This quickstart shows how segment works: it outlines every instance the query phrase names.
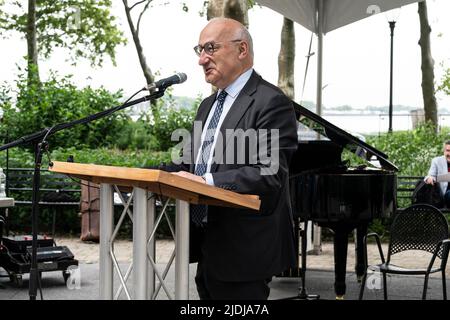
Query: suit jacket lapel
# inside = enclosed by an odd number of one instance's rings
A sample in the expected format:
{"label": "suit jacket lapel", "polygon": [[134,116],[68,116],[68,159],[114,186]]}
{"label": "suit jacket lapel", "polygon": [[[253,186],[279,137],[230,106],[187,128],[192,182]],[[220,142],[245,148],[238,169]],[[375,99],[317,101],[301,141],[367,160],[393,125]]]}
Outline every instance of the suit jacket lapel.
{"label": "suit jacket lapel", "polygon": [[226,141],[226,129],[235,129],[241,119],[247,111],[251,106],[254,100],[252,96],[256,91],[257,86],[260,80],[260,77],[254,70],[251,76],[247,83],[241,91],[232,106],[230,110],[226,116],[221,126],[220,130],[223,141],[223,152],[219,155],[215,155],[216,162],[212,164],[210,172],[216,172],[218,164],[223,163],[223,158],[227,147],[228,141]]}

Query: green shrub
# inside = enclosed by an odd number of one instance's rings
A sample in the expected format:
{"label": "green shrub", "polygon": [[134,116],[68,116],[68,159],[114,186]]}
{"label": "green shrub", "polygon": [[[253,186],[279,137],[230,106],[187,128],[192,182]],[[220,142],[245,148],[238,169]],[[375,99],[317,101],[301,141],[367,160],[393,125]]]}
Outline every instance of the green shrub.
{"label": "green shrub", "polygon": [[200,97],[193,101],[186,101],[174,98],[169,92],[166,99],[159,100],[156,110],[153,114],[143,113],[138,121],[142,121],[147,124],[148,134],[153,139],[148,139],[152,142],[151,149],[161,151],[168,150],[178,144],[178,141],[171,141],[172,134],[175,130],[184,129],[190,131],[192,127],[197,109],[201,101]]}
{"label": "green shrub", "polygon": [[[0,90],[0,106],[4,111],[3,123],[0,129],[1,141],[5,141],[7,135],[12,140],[59,124],[77,120],[118,105],[122,96],[122,92],[111,93],[104,88],[96,89],[89,87],[78,89],[71,81],[71,76],[59,78],[53,73],[48,81],[37,84],[28,85],[26,77],[22,74],[17,82],[17,88],[16,97],[11,97],[13,90],[5,85]],[[114,145],[121,132],[121,128],[125,126],[130,118],[123,110],[107,117],[96,120],[88,124],[79,125],[60,131],[49,138],[49,143],[53,148],[62,147],[84,147],[93,148]]]}
{"label": "green shrub", "polygon": [[[367,137],[367,143],[388,155],[390,161],[399,168],[398,175],[407,176],[425,176],[428,172],[432,158],[443,154],[443,142],[449,139],[450,129],[446,127],[441,129],[438,134],[432,125],[428,124],[422,124],[413,130],[405,131],[396,131],[373,137]],[[368,230],[374,232],[388,236],[388,229],[390,225],[391,219],[377,220],[373,221]],[[399,199],[398,207],[404,207],[411,204],[407,199]]]}
{"label": "green shrub", "polygon": [[135,167],[140,168],[158,165],[162,162],[170,162],[170,152],[160,152],[140,150],[131,150],[133,151],[114,149],[105,148],[90,150],[92,149],[84,149],[68,148],[66,149],[58,149],[52,152],[51,160],[61,161],[65,161],[69,156],[73,156],[75,162],[82,163],[91,163],[101,165],[107,165],[129,167]]}
{"label": "green shrub", "polygon": [[[125,151],[117,149],[102,148],[93,150],[89,149],[83,149],[69,148],[67,149],[57,149],[52,152],[50,158],[53,160],[64,161],[70,156],[74,157],[75,162],[130,167],[147,167],[170,161],[170,152]],[[71,234],[80,234],[80,218],[78,214],[80,208],[66,208],[56,214],[56,229],[57,233]],[[17,206],[10,209],[10,217],[8,220],[10,230],[21,234],[31,232],[31,206]],[[15,148],[9,150],[9,168],[15,167],[30,168],[34,166],[32,154],[26,150]],[[41,233],[51,233],[53,217],[53,209],[49,208],[41,208],[39,216],[39,229]],[[131,233],[131,226],[128,222],[121,232],[121,236],[129,237]],[[6,168],[6,152],[0,152],[0,167]],[[158,236],[169,235],[169,228],[164,227],[159,231]],[[44,158],[42,169],[48,167],[48,159]],[[30,198],[20,200],[31,200],[30,192],[26,192],[24,196]],[[120,207],[116,207],[116,218],[119,215]],[[45,183],[40,188],[46,188]]]}
{"label": "green shrub", "polygon": [[433,127],[428,124],[423,124],[416,129],[409,131],[399,131],[391,133],[387,133],[380,136],[367,138],[367,143],[388,155],[390,161],[396,165],[399,169],[399,175],[423,176],[427,174],[432,158],[443,154],[443,142],[449,138],[450,128],[442,128],[440,132],[436,133]]}
{"label": "green shrub", "polygon": [[450,68],[446,68],[444,72],[445,72],[442,78],[442,83],[439,85],[437,90],[440,91],[441,91],[447,95],[450,95]]}
{"label": "green shrub", "polygon": [[[61,148],[52,151],[50,156],[51,160],[60,161],[66,161],[69,156],[73,156],[75,161],[79,163],[90,163],[102,165],[107,165],[131,167],[147,167],[160,164],[162,162],[170,162],[170,152],[148,152],[144,150],[131,151],[105,148],[93,149]],[[9,151],[9,167],[30,168],[34,167],[34,157],[32,153],[18,148],[11,148]],[[6,150],[0,153],[0,167],[6,168]],[[44,155],[42,168],[48,167],[48,160]]]}

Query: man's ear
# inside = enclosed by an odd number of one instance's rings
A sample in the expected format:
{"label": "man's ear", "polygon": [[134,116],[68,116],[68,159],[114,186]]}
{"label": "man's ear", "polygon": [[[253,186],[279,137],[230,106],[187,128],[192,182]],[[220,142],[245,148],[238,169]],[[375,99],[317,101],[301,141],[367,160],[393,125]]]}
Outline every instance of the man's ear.
{"label": "man's ear", "polygon": [[249,50],[248,43],[244,41],[241,41],[238,48],[240,53],[239,57],[242,58],[246,58],[248,56],[249,52]]}

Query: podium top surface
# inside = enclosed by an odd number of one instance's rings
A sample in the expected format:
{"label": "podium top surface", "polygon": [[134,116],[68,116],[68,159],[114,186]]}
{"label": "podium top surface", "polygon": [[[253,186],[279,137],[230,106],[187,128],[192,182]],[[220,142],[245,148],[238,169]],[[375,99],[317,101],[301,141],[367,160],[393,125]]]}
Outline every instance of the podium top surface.
{"label": "podium top surface", "polygon": [[63,162],[54,161],[52,167],[49,167],[49,171],[65,174],[99,184],[102,183],[112,184],[124,187],[136,187],[143,188],[155,193],[173,198],[183,200],[195,204],[203,204],[259,210],[260,206],[260,200],[258,196],[252,195],[244,195],[187,179],[170,173],[158,170],[87,164]]}

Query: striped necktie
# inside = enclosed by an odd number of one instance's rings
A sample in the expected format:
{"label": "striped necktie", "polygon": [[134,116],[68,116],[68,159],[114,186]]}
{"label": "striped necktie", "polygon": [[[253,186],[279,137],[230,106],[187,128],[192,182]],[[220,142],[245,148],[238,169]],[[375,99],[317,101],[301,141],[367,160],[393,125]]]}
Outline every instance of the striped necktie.
{"label": "striped necktie", "polygon": [[[223,109],[224,102],[228,93],[224,90],[222,90],[217,99],[217,104],[213,115],[208,125],[204,140],[203,141],[200,152],[200,158],[197,164],[196,164],[194,173],[199,176],[203,176],[206,172],[209,158],[211,153],[211,149],[214,141],[216,131]],[[202,225],[203,221],[207,214],[205,205],[191,205],[191,214],[193,222],[198,225]]]}

